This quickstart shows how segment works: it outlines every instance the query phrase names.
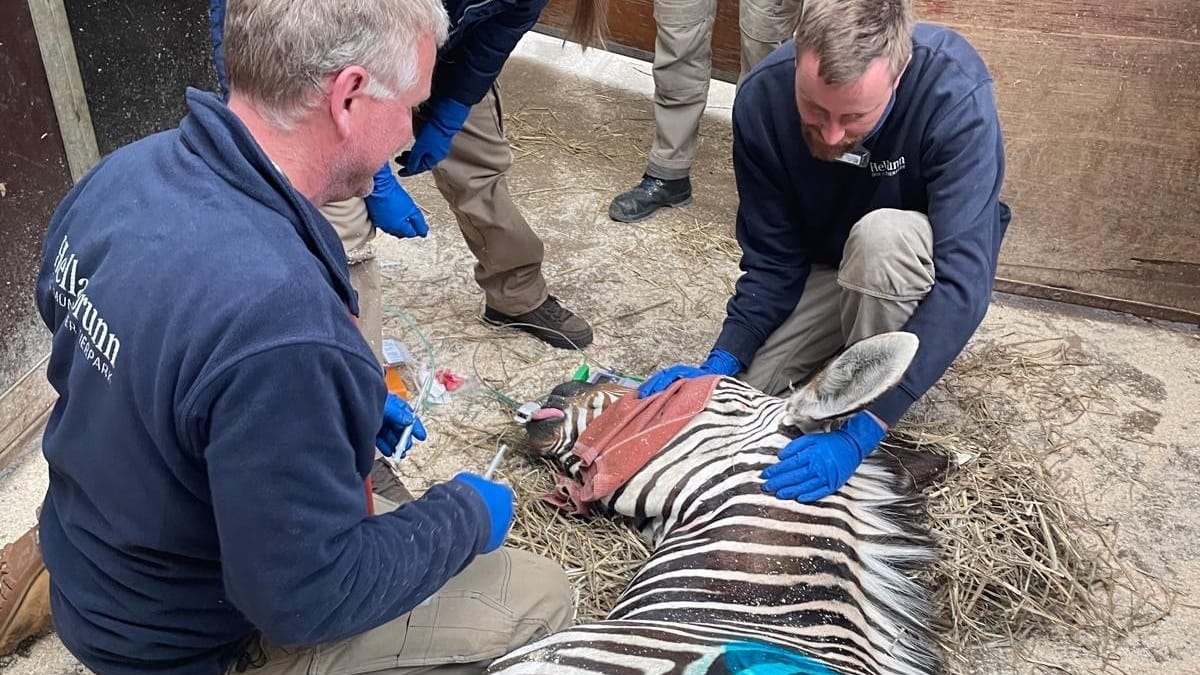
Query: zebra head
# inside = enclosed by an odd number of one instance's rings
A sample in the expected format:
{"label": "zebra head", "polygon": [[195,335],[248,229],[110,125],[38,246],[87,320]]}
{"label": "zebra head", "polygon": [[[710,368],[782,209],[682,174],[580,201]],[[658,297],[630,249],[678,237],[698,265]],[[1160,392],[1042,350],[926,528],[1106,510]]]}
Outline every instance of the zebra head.
{"label": "zebra head", "polygon": [[566,467],[578,460],[572,456],[571,451],[577,439],[594,419],[606,408],[624,395],[634,390],[611,382],[592,383],[569,381],[556,386],[551,392],[542,408],[534,413],[525,427],[529,450],[534,456],[555,459]]}

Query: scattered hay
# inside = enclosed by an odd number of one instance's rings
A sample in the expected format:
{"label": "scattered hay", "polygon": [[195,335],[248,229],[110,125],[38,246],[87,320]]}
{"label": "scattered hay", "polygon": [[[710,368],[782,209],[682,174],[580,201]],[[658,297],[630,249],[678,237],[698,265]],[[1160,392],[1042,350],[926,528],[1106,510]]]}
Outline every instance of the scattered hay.
{"label": "scattered hay", "polygon": [[[965,415],[965,437],[938,431],[945,423],[919,423],[896,430],[888,444],[942,453],[964,463],[927,494],[930,524],[940,547],[939,564],[924,577],[934,590],[937,628],[954,673],[970,662],[969,654],[982,647],[1015,646],[1035,632],[1060,630],[1078,644],[1105,658],[1112,643],[1134,628],[1160,620],[1170,611],[1176,594],[1161,581],[1116,554],[1116,523],[1093,518],[1082,495],[1067,492],[1051,472],[1053,457],[1088,440],[1071,434],[1069,427],[1087,413],[1109,413],[1112,403],[1105,386],[1109,376],[1099,365],[1086,362],[1062,340],[1039,344],[990,342],[974,346],[953,367],[942,388]],[[1015,430],[1025,426],[1039,430],[1029,439],[1022,438]]]}
{"label": "scattered hay", "polygon": [[581,622],[594,621],[604,618],[634,573],[651,554],[648,545],[632,528],[620,520],[602,517],[583,518],[566,515],[556,508],[541,501],[539,497],[552,489],[554,484],[552,470],[549,465],[531,466],[527,460],[521,460],[520,466],[504,476],[517,494],[517,512],[507,544],[556,560],[564,567],[577,593],[577,620]]}
{"label": "scattered hay", "polygon": [[596,157],[601,157],[614,165],[627,153],[614,152],[613,139],[616,134],[607,128],[607,123],[575,138],[566,137],[559,129],[567,128],[555,111],[548,108],[529,107],[518,111],[506,113],[504,121],[505,133],[517,159],[529,156],[540,157],[547,151],[560,152],[594,161]]}
{"label": "scattered hay", "polygon": [[1085,507],[1059,492],[1039,453],[1016,443],[1005,447],[975,448],[958,439],[932,438],[927,434],[900,431],[889,444],[957,455],[969,453],[972,458],[927,495],[930,524],[940,549],[938,566],[922,577],[934,591],[935,618],[943,649],[956,666],[970,662],[969,654],[982,647],[1014,646],[1034,632],[1060,628],[1079,644],[1103,655],[1110,645],[1133,628],[1159,620],[1169,611],[1174,596],[1162,583],[1117,556],[1114,546],[1116,523],[1099,521],[1088,514]]}
{"label": "scattered hay", "polygon": [[664,219],[659,230],[677,242],[687,250],[695,251],[697,255],[697,271],[710,270],[713,266],[712,256],[719,256],[734,264],[740,259],[741,250],[728,224],[703,221],[687,214],[687,218]]}

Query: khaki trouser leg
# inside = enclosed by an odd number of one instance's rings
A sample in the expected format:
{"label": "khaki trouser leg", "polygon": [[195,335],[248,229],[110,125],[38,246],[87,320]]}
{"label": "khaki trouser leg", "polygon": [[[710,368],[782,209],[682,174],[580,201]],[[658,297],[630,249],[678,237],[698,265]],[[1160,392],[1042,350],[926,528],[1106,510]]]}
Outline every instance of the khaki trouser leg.
{"label": "khaki trouser leg", "polygon": [[[504,548],[479,557],[423,604],[403,616],[357,636],[313,648],[291,650],[268,644],[254,645],[243,660],[251,662],[246,671],[255,675],[355,675],[364,673],[462,675],[482,673],[493,659],[571,624],[573,617],[573,591],[563,570],[552,561],[524,551]],[[376,495],[376,512],[381,513],[396,508],[395,504]]]}
{"label": "khaki trouser leg", "polygon": [[711,75],[711,38],[716,5],[715,0],[654,0],[654,16],[656,23],[656,38],[653,68],[655,133],[646,174],[664,180],[687,178],[696,153],[698,128],[706,105]]}
{"label": "khaki trouser leg", "polygon": [[477,259],[475,278],[485,294],[488,306],[509,315],[523,314],[541,305],[548,297],[547,286],[541,269],[545,247],[513,202],[507,185],[506,174],[512,163],[511,147],[504,135],[498,87],[493,86],[486,97],[472,108],[464,127],[454,138],[449,156],[435,167],[432,172],[437,185],[455,215],[467,244]]}
{"label": "khaki trouser leg", "polygon": [[877,334],[901,329],[933,285],[932,232],[926,215],[915,212],[881,208],[867,214],[851,228],[840,267],[814,266],[795,310],[768,338],[741,377],[751,385],[769,394],[780,395],[806,379],[845,346]]}
{"label": "khaki trouser leg", "polygon": [[375,233],[367,214],[364,200],[356,197],[347,200],[330,203],[321,208],[321,212],[333,226],[342,241],[349,265],[351,286],[357,291],[360,311],[358,319],[358,327],[378,360],[382,361],[381,345],[382,328],[381,274],[372,243]]}
{"label": "khaki trouser leg", "polygon": [[739,82],[762,60],[776,48],[792,36],[803,0],[741,0],[739,6],[739,20],[741,44],[740,73]]}

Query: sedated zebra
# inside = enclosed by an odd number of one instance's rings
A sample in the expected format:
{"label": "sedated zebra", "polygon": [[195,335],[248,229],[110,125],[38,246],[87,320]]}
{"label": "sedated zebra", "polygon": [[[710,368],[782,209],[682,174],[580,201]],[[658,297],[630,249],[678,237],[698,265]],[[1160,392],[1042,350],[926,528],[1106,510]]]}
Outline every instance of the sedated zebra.
{"label": "sedated zebra", "polygon": [[[564,630],[497,659],[487,672],[514,675],[525,673],[638,675],[645,674],[927,674],[941,669],[932,645],[927,592],[905,574],[934,558],[932,543],[920,525],[920,498],[893,458],[879,451],[868,458],[841,491],[811,505],[782,500],[761,491],[759,472],[775,460],[778,449],[804,430],[812,431],[860,409],[897,381],[916,351],[916,336],[893,332],[856,343],[787,400],[766,395],[732,378],[718,380],[707,405],[622,487],[598,504],[603,510],[630,517],[653,546],[653,554],[630,582],[605,620]],[[569,450],[589,421],[628,389],[571,382],[558,386],[547,404],[565,413],[526,424],[532,452],[557,459],[569,474],[578,475],[579,463]]]}

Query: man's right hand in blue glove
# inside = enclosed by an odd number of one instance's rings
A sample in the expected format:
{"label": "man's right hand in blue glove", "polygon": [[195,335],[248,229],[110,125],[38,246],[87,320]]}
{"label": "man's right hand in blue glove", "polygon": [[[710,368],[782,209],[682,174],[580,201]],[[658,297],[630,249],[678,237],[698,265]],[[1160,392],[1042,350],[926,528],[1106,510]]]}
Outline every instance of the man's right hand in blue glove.
{"label": "man's right hand in blue glove", "polygon": [[719,375],[732,376],[737,374],[743,368],[738,359],[728,352],[718,349],[713,349],[707,358],[699,367],[682,364],[678,364],[662,369],[653,375],[640,385],[637,391],[638,398],[646,398],[667,389],[675,380],[696,378],[708,375]]}
{"label": "man's right hand in blue glove", "polygon": [[[402,460],[412,445],[413,438],[423,441],[428,437],[423,424],[411,407],[404,399],[388,392],[385,402],[382,424],[376,438],[376,446],[384,456],[390,457],[398,452]],[[406,428],[412,426],[412,431],[403,448],[397,448]]]}
{"label": "man's right hand in blue glove", "polygon": [[398,182],[389,164],[385,163],[374,175],[374,190],[364,200],[370,218],[376,227],[387,233],[400,238],[425,237],[428,232],[428,226],[420,209]]}
{"label": "man's right hand in blue glove", "polygon": [[514,496],[512,491],[507,485],[489,480],[474,474],[463,472],[455,476],[453,480],[463,483],[472,488],[482,497],[490,518],[490,532],[488,540],[481,553],[488,553],[500,548],[511,526],[514,514]]}
{"label": "man's right hand in blue glove", "polygon": [[779,461],[760,472],[765,482],[761,488],[781,499],[792,499],[804,503],[815,501],[834,493],[846,483],[862,461],[877,447],[886,435],[886,429],[882,422],[870,412],[860,411],[849,418],[840,429],[803,435],[789,442],[778,454]]}

